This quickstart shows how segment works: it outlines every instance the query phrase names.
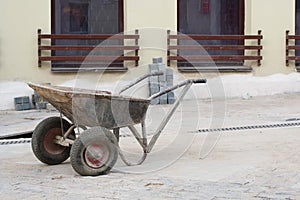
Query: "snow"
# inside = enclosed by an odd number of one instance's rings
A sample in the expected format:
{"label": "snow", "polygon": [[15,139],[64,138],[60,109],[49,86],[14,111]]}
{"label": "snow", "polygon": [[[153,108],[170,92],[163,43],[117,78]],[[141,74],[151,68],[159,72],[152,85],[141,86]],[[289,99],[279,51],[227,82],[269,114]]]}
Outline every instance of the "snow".
{"label": "snow", "polygon": [[[300,73],[292,73],[290,74],[276,74],[269,76],[259,77],[247,74],[247,75],[236,74],[230,75],[225,75],[212,78],[208,78],[208,83],[205,85],[193,85],[192,88],[185,98],[187,99],[200,98],[218,98],[216,97],[227,98],[238,97],[246,99],[256,96],[260,96],[290,93],[300,92]],[[21,96],[30,96],[33,94],[33,90],[26,85],[28,84],[21,82],[12,82],[0,81],[0,93],[1,97],[0,102],[0,110],[14,109],[14,98]],[[100,88],[97,84],[97,89],[113,91],[118,91],[120,87],[129,84],[129,82],[123,81],[119,81],[114,83],[101,83]],[[87,80],[69,80],[62,84],[64,86],[75,86],[83,88],[90,88],[90,85],[95,86]],[[146,95],[144,87],[137,85],[140,95],[136,96],[145,96]],[[174,82],[177,83],[180,79],[178,75],[175,75]],[[144,82],[144,86],[148,86]]]}
{"label": "snow", "polygon": [[287,75],[285,74],[275,74],[270,76],[264,77],[257,77],[246,75],[236,75],[226,76],[222,77],[223,84],[225,87],[225,93],[227,97],[233,97],[256,96],[262,96],[280,94],[285,93],[289,93],[300,92],[300,73],[292,73]]}
{"label": "snow", "polygon": [[26,83],[20,82],[1,82],[0,80],[0,98],[1,96],[0,103],[0,110],[7,110],[14,109],[14,99],[15,97],[30,96],[30,98],[33,93],[33,91]]}

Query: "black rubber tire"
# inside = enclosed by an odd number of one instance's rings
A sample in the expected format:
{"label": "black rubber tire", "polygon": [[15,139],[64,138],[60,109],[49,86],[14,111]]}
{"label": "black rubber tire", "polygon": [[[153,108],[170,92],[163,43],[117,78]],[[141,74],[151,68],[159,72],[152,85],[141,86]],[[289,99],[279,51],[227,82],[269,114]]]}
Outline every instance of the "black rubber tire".
{"label": "black rubber tire", "polygon": [[[72,145],[70,158],[73,169],[79,174],[83,176],[95,176],[107,174],[112,168],[116,162],[118,157],[118,147],[117,140],[113,133],[107,129],[102,127],[94,127],[87,130],[80,134],[80,135],[75,141],[73,145]],[[101,151],[100,156],[98,152],[87,150],[92,146],[97,146]],[[88,158],[87,154],[92,156],[96,154],[101,157],[100,161],[96,157]],[[94,161],[100,165],[98,166],[92,166],[88,163]],[[107,158],[102,161],[103,156]],[[102,149],[107,150],[102,152]],[[93,161],[88,160],[93,158]]]}
{"label": "black rubber tire", "polygon": [[[42,162],[49,165],[54,165],[59,164],[63,162],[68,159],[70,155],[70,151],[71,147],[66,147],[56,144],[51,141],[55,135],[62,135],[61,130],[61,121],[60,117],[51,117],[45,119],[38,124],[33,133],[31,143],[32,149],[35,156]],[[71,127],[70,123],[63,118],[63,128],[65,132]],[[70,134],[69,138],[75,140],[76,136],[74,131]]]}

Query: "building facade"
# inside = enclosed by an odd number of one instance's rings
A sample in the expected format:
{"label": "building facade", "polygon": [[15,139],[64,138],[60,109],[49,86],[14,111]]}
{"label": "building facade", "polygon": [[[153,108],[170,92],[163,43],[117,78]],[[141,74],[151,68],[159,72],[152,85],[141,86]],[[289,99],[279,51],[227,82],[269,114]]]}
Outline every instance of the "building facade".
{"label": "building facade", "polygon": [[[112,72],[108,71],[104,73],[104,81],[115,81],[125,73],[130,73],[130,69],[141,68],[146,72],[148,70],[147,65],[152,62],[152,57],[162,57],[167,65],[168,55],[167,30],[184,34],[227,35],[257,35],[260,29],[262,35],[260,55],[262,58],[260,67],[254,60],[239,61],[242,65],[252,68],[249,70],[236,72],[235,67],[229,73],[251,73],[256,76],[261,76],[279,73],[289,73],[297,71],[297,65],[293,59],[287,67],[286,33],[288,29],[290,35],[300,34],[299,0],[234,0],[230,1],[222,0],[87,0],[2,0],[0,10],[1,15],[0,42],[0,80],[44,82],[60,83],[76,78],[76,72],[55,72],[51,70],[56,61],[42,62],[39,68],[38,37],[37,30],[41,29],[42,33],[53,34],[117,34],[121,32],[130,33],[139,30],[138,53],[139,58],[138,67],[128,62],[124,62],[128,69]],[[229,54],[247,55],[246,51],[235,50],[229,50]],[[67,44],[74,46],[84,45],[81,40],[73,40]],[[223,56],[223,52],[219,52],[209,49],[208,54]],[[177,70],[179,61],[172,61],[169,66]],[[298,55],[298,51],[292,48],[288,56]],[[78,55],[85,56],[84,51],[76,50],[72,53]],[[57,51],[56,56],[70,56],[66,53]],[[226,45],[233,46],[242,44],[227,41]],[[224,64],[230,67],[236,66],[237,62]],[[219,46],[225,44],[220,41],[212,44]],[[196,72],[191,71],[189,75],[193,76]],[[95,46],[100,40],[94,40]],[[203,46],[211,44],[203,42]],[[242,45],[248,45],[245,40]],[[57,67],[62,63],[56,63]],[[177,73],[187,73],[179,71]]]}

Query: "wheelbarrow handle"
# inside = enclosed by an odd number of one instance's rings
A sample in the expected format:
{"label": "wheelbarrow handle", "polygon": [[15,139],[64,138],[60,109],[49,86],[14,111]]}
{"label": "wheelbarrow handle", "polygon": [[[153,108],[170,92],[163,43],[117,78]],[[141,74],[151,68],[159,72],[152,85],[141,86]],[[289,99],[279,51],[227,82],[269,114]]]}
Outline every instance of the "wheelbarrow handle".
{"label": "wheelbarrow handle", "polygon": [[208,81],[205,79],[191,79],[192,83],[197,84],[201,83],[205,83]]}
{"label": "wheelbarrow handle", "polygon": [[165,73],[161,71],[157,71],[159,72],[155,72],[147,74],[146,74],[143,76],[138,78],[134,81],[119,91],[119,95],[120,94],[133,86],[137,84],[143,80],[151,76],[157,76],[162,75]]}
{"label": "wheelbarrow handle", "polygon": [[208,81],[205,79],[190,79],[183,81],[176,85],[168,88],[165,90],[154,94],[147,99],[150,100],[151,100],[156,98],[160,96],[170,92],[174,90],[176,90],[176,89],[189,84],[196,84],[205,83]]}

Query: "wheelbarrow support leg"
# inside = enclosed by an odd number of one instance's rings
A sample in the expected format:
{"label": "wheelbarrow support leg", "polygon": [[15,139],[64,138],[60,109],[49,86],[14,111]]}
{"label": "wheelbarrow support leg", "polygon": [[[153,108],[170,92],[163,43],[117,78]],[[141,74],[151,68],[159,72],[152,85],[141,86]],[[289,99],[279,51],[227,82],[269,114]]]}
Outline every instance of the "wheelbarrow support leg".
{"label": "wheelbarrow support leg", "polygon": [[186,86],[182,89],[181,93],[175,103],[174,103],[172,108],[170,109],[168,113],[164,118],[160,125],[157,129],[154,135],[151,139],[149,143],[149,144],[146,149],[146,153],[150,153],[152,149],[160,135],[162,131],[165,127],[168,122],[175,111],[179,105],[183,98],[186,94],[187,92],[190,88],[192,84],[192,82],[190,82],[185,85]]}
{"label": "wheelbarrow support leg", "polygon": [[145,145],[144,140],[145,140],[144,135],[142,138],[136,128],[133,126],[128,126],[128,127],[138,142],[145,152],[145,150],[147,146],[147,142]]}
{"label": "wheelbarrow support leg", "polygon": [[137,165],[141,165],[139,164],[143,163],[147,156],[147,151],[146,153],[147,147],[147,139],[146,134],[145,123],[144,120],[141,124],[142,128],[142,138],[139,133],[134,126],[128,126],[128,127],[135,137],[138,142],[142,148],[143,150],[143,154],[139,161],[138,161],[135,163],[133,163],[127,160],[120,147],[119,148],[119,153],[120,157],[125,164],[129,166]]}
{"label": "wheelbarrow support leg", "polygon": [[113,128],[113,132],[117,140],[117,142],[119,142],[119,138],[120,136],[119,132],[119,128],[115,128],[114,130]]}

